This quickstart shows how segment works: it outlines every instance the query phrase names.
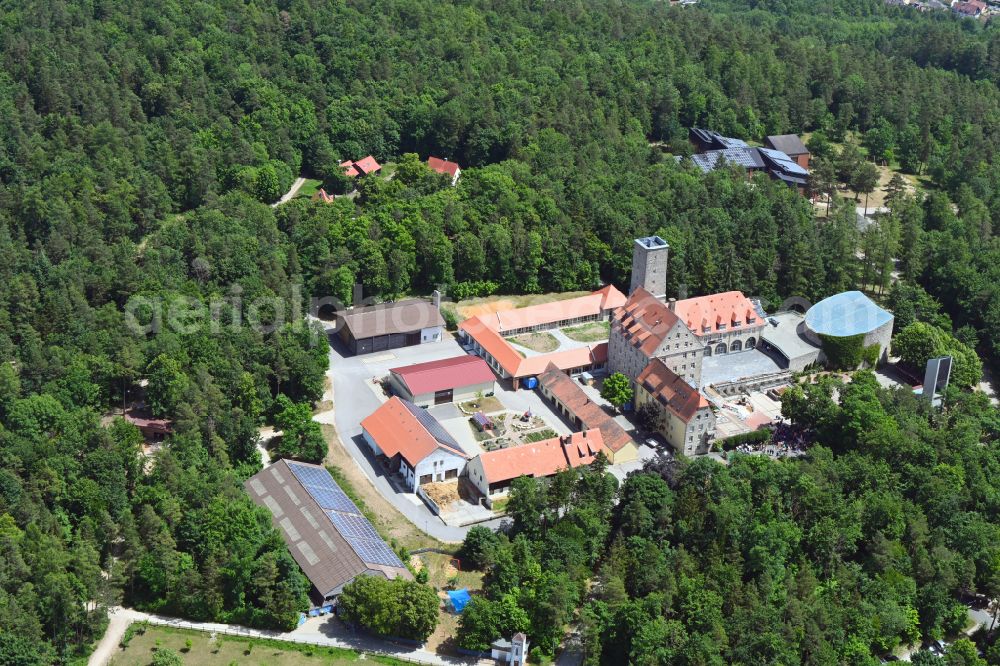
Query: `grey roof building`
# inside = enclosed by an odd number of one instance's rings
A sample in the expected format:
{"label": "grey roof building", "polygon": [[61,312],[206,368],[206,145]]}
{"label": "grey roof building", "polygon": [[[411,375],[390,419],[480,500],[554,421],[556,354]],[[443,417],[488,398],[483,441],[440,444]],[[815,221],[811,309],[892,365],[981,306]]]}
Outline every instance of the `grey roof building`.
{"label": "grey roof building", "polygon": [[270,510],[273,523],[282,535],[291,554],[313,585],[315,601],[328,602],[337,596],[345,585],[361,575],[377,575],[392,579],[397,577],[412,578],[411,573],[351,500],[335,482],[329,472],[321,466],[281,459],[245,481],[244,486],[253,502]]}
{"label": "grey roof building", "polygon": [[440,313],[438,304],[420,299],[412,299],[401,301],[354,308],[336,313],[339,337],[353,354],[363,354],[442,340],[445,323]]}

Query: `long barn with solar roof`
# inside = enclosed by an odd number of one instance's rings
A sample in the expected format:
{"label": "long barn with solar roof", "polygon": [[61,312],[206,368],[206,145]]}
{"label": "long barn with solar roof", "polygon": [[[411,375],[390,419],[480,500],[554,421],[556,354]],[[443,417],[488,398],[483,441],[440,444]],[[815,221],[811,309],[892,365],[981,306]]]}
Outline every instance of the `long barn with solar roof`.
{"label": "long barn with solar roof", "polygon": [[375,575],[393,579],[397,577],[412,579],[411,573],[353,502],[336,483],[328,471],[321,466],[286,460],[279,460],[247,480],[244,485],[253,502],[269,510],[273,523],[284,539],[290,552],[313,586],[313,601],[319,606],[331,603],[340,593],[344,586],[360,575]]}

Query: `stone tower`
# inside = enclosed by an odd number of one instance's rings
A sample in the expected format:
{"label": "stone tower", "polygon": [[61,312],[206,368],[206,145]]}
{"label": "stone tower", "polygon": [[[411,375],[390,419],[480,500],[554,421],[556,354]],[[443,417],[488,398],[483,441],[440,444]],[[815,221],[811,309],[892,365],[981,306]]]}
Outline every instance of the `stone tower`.
{"label": "stone tower", "polygon": [[650,236],[642,238],[635,239],[633,247],[632,272],[629,293],[634,292],[637,287],[641,287],[659,299],[665,298],[666,292],[666,279],[668,263],[668,253],[669,247],[666,241],[658,236]]}

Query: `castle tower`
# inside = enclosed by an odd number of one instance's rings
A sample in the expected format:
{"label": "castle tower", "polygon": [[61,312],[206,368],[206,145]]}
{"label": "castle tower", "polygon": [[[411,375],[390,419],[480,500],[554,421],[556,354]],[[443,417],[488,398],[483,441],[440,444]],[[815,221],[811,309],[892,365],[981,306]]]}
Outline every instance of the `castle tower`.
{"label": "castle tower", "polygon": [[650,236],[642,238],[635,239],[633,248],[632,272],[629,293],[634,292],[637,287],[641,287],[659,299],[665,298],[669,247],[666,241],[658,236]]}

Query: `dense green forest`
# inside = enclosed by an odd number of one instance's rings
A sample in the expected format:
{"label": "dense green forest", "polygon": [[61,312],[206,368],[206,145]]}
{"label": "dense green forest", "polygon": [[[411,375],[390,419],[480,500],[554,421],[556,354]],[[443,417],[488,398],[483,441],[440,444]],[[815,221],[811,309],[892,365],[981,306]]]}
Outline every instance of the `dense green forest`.
{"label": "dense green forest", "polygon": [[[886,392],[866,370],[845,385],[834,379],[788,391],[784,403],[794,423],[818,439],[806,459],[795,463],[735,453],[726,467],[711,459],[653,461],[619,487],[599,462],[584,471],[565,471],[549,482],[523,477],[515,482],[508,508],[514,524],[508,534],[497,535],[482,527],[470,532],[461,555],[486,571],[485,596],[475,598],[462,616],[459,643],[480,650],[496,636],[525,630],[539,652],[548,653],[561,639],[575,608],[582,604],[580,627],[588,664],[808,664],[873,666],[896,646],[954,635],[967,625],[966,599],[979,592],[994,597],[1000,592],[1000,451],[996,448],[1000,419],[982,395],[953,392],[943,413],[934,413],[909,391]],[[925,664],[1000,664],[1000,645],[984,644],[986,661],[963,659],[971,646],[957,640],[944,662],[923,654]]]}
{"label": "dense green forest", "polygon": [[[0,4],[0,629],[0,663],[70,661],[101,633],[106,605],[120,601],[146,609],[274,627],[293,624],[307,585],[263,512],[246,499],[239,482],[258,467],[257,428],[264,420],[297,424],[298,442],[284,442],[281,453],[315,460],[323,451],[301,416],[322,394],[326,343],[301,321],[268,332],[236,322],[260,298],[348,297],[356,280],[375,298],[425,292],[442,283],[457,293],[563,290],[627,283],[631,237],[658,231],[671,242],[671,287],[696,293],[739,288],[772,302],[795,295],[814,299],[870,280],[853,254],[860,240],[900,253],[902,282],[892,293],[913,320],[947,327],[991,361],[1000,355],[1000,251],[991,222],[1000,212],[1000,31],[994,26],[883,7],[877,0],[751,2],[707,0],[699,7],[672,8],[662,2],[231,1],[126,3],[58,0]],[[852,201],[838,202],[821,224],[807,201],[781,186],[722,172],[706,177],[673,163],[691,124],[758,141],[766,133],[816,131],[835,143],[854,135],[928,181],[929,197],[901,197],[877,233],[858,239]],[[657,616],[656,626],[674,632],[675,584],[712,592],[693,580],[726,576],[748,598],[794,580],[799,596],[852,593],[879,607],[875,567],[862,549],[827,552],[810,568],[764,562],[749,570],[701,571],[701,564],[725,565],[733,534],[687,544],[688,532],[623,526],[612,522],[622,556],[593,540],[581,566],[598,564],[608,582],[637,537],[673,571],[674,583],[655,581],[587,606],[594,619],[588,638],[611,663],[642,642],[601,624],[621,612]],[[795,478],[829,489],[824,517],[849,511],[859,496],[839,439],[831,462],[819,452],[805,465],[739,464],[728,470],[693,464],[707,480],[779,475],[762,506],[818,531],[792,499]],[[890,583],[900,609],[915,608],[926,636],[944,627],[938,611],[956,591],[986,584],[978,550],[958,548],[932,513],[927,544],[965,567],[957,583],[910,553]],[[990,480],[949,458],[952,442],[977,435],[967,418],[933,425],[944,464],[928,453],[879,463],[907,499],[905,520],[921,527],[909,481],[950,464],[967,476],[954,506],[993,530]],[[343,187],[337,163],[369,154],[397,165],[395,179],[366,178],[356,199],[268,207],[300,173]],[[852,629],[856,616],[824,617],[815,640],[775,639],[782,664],[879,646],[901,632]],[[144,389],[155,415],[173,418],[175,432],[152,466],[142,467],[136,428],[101,415]],[[207,303],[227,302],[218,327],[183,311],[154,333],[135,334],[133,304]],[[707,625],[683,629],[717,658],[755,663],[760,636]],[[700,498],[654,489],[624,499],[656,515],[662,502],[688,507],[669,529],[710,516]],[[451,157],[467,168],[455,189],[423,168],[412,154]],[[775,593],[772,625],[793,633],[806,627],[796,614],[783,615]],[[905,596],[906,579],[938,595],[933,603]],[[783,563],[817,556],[811,543],[788,551]],[[611,510],[602,494],[594,515]]]}

